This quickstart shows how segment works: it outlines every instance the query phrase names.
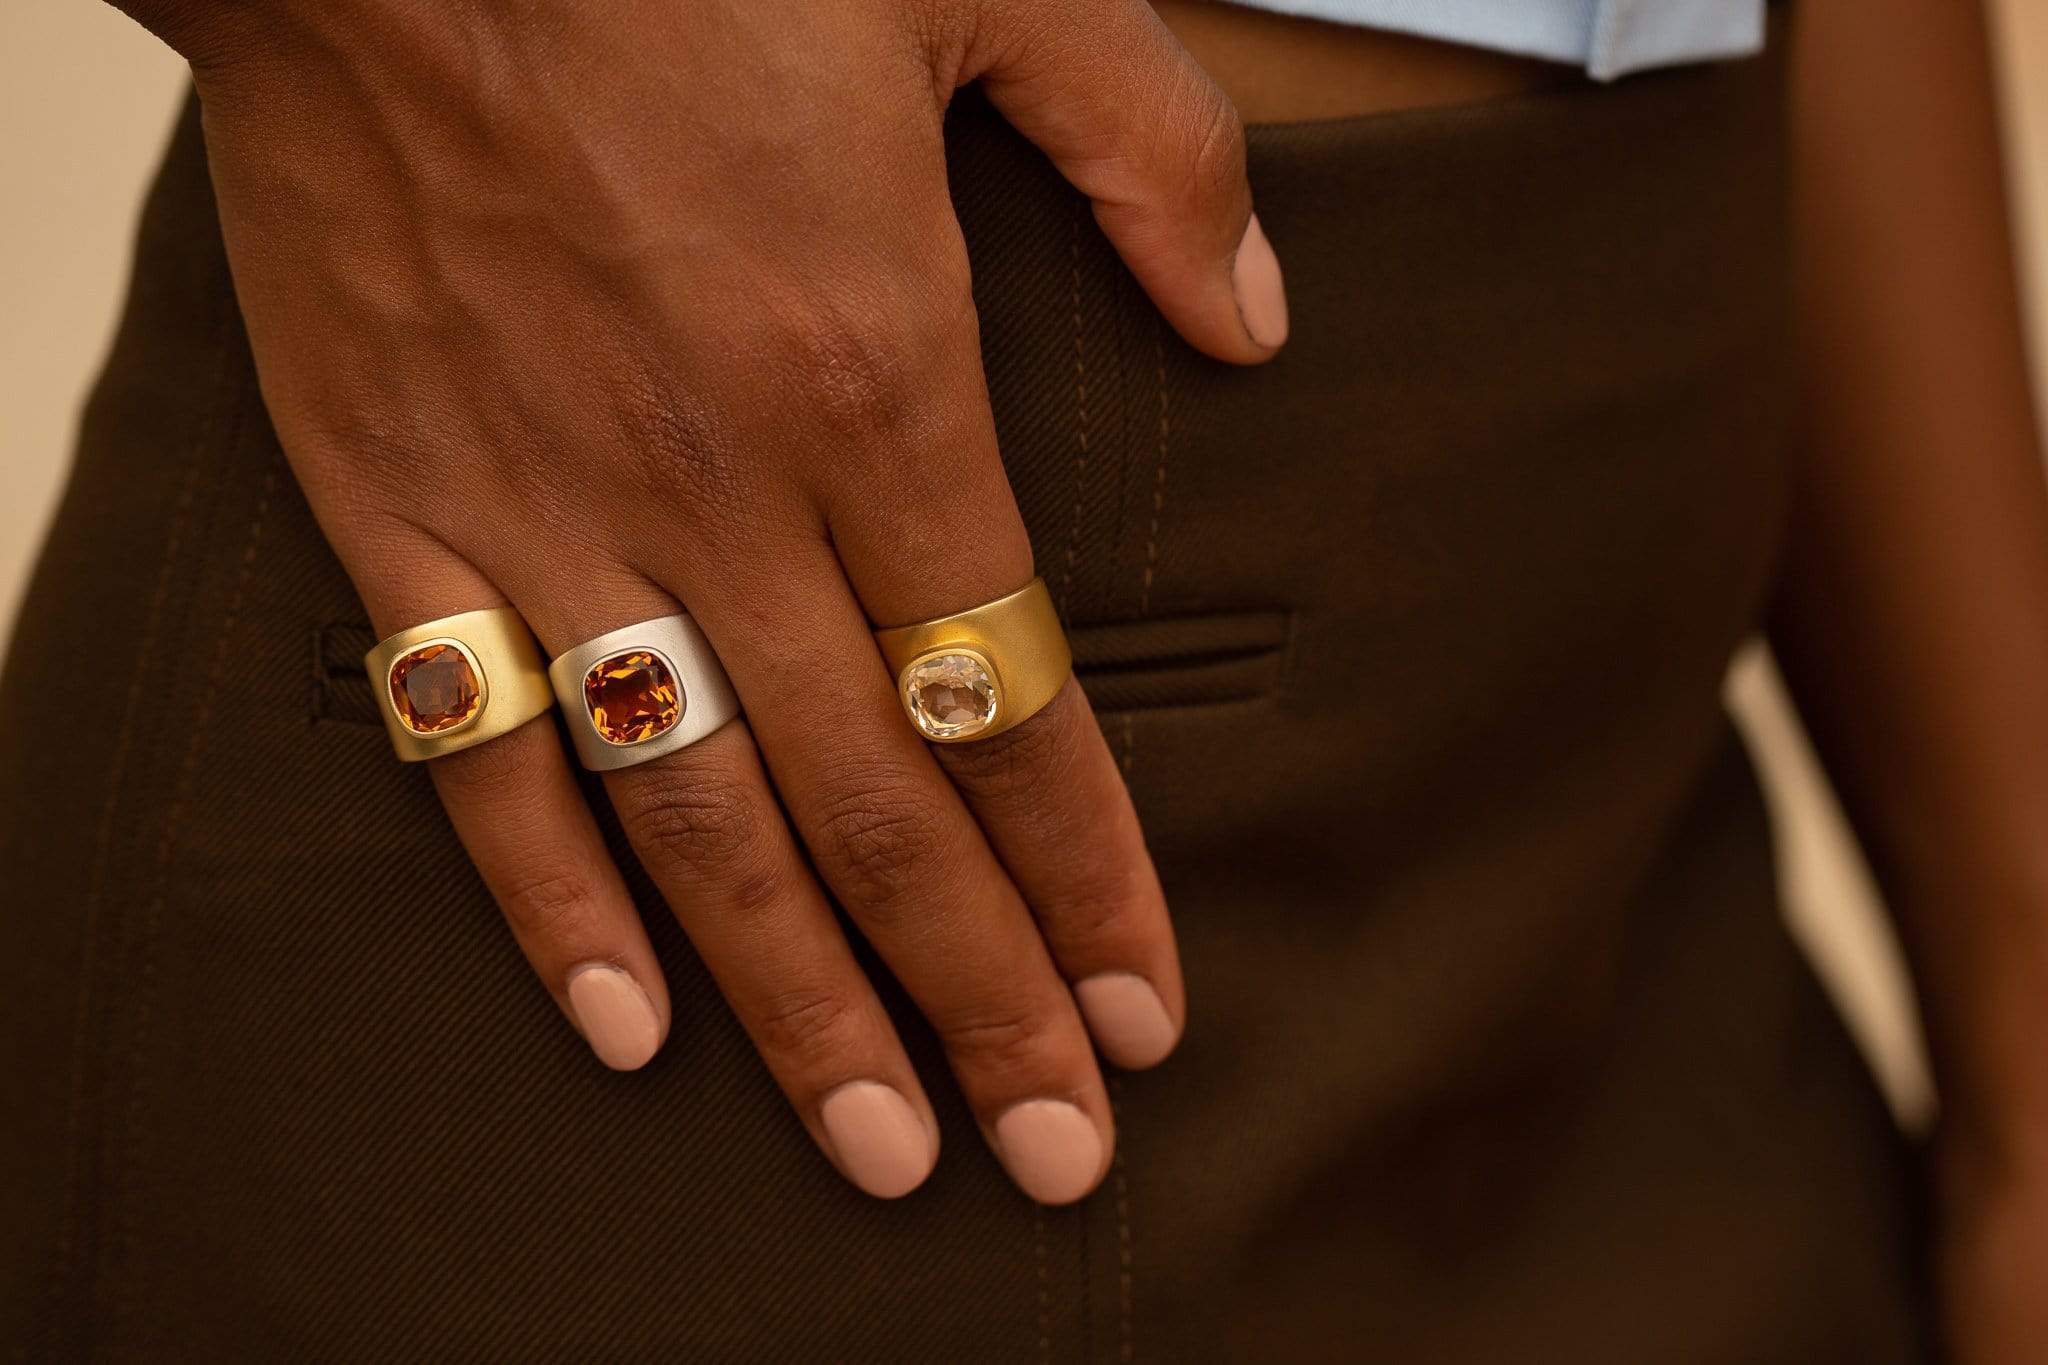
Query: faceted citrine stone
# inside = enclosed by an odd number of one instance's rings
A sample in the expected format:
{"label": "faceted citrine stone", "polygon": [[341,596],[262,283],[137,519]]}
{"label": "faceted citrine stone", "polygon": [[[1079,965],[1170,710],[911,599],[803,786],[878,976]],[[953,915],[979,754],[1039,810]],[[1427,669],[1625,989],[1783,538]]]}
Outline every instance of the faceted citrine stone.
{"label": "faceted citrine stone", "polygon": [[392,666],[389,681],[392,703],[403,724],[415,734],[428,735],[449,731],[471,720],[480,711],[483,690],[469,659],[458,648],[445,643],[428,645],[404,655]]}
{"label": "faceted citrine stone", "polygon": [[903,676],[904,696],[914,722],[927,737],[935,739],[962,739],[984,731],[995,719],[998,702],[997,690],[985,664],[965,653],[945,653],[916,662]]}
{"label": "faceted citrine stone", "polygon": [[652,651],[638,650],[615,655],[590,668],[584,682],[584,697],[590,718],[599,735],[613,745],[629,745],[647,741],[671,729],[682,715],[678,687],[666,662]]}

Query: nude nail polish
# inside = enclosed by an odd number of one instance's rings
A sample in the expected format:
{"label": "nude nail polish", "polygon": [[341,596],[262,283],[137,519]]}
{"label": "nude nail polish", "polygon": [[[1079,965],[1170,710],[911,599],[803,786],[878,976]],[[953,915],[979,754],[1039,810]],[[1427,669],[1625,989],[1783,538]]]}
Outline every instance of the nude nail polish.
{"label": "nude nail polish", "polygon": [[657,1051],[662,1040],[662,1024],[647,994],[629,974],[610,965],[594,964],[578,968],[569,978],[567,990],[576,1021],[596,1056],[608,1067],[618,1070],[634,1070],[644,1065]]}
{"label": "nude nail polish", "polygon": [[1076,1105],[1056,1100],[1031,1100],[1013,1106],[999,1117],[993,1127],[997,1152],[1012,1177],[1025,1194],[1039,1203],[1053,1205],[1070,1203],[1086,1195],[1096,1184],[1103,1166],[1103,1142],[1093,1122]]}
{"label": "nude nail polish", "polygon": [[908,1193],[922,1183],[933,1167],[936,1155],[934,1138],[909,1102],[898,1091],[886,1085],[862,1081],[841,1085],[829,1094],[820,1107],[820,1119],[843,1172],[861,1190],[878,1198],[893,1199]]}
{"label": "nude nail polish", "polygon": [[1165,1059],[1177,1043],[1177,1030],[1160,997],[1148,981],[1135,973],[1113,972],[1092,976],[1076,984],[1073,991],[1089,1030],[1103,1056],[1119,1068],[1134,1069],[1149,1067]]}
{"label": "nude nail polish", "polygon": [[1233,290],[1243,326],[1255,342],[1264,347],[1277,348],[1286,341],[1289,329],[1288,309],[1281,266],[1257,216],[1253,213],[1248,222],[1235,257],[1232,273]]}

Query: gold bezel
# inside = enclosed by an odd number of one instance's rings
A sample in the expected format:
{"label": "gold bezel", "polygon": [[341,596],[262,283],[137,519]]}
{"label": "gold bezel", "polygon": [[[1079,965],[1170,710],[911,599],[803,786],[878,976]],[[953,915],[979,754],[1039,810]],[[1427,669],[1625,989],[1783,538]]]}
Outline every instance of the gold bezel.
{"label": "gold bezel", "polygon": [[[408,762],[432,759],[480,744],[515,729],[554,707],[554,697],[537,644],[516,611],[504,606],[462,613],[423,623],[385,638],[364,655],[365,669],[375,685],[377,705],[397,757]],[[449,644],[459,651],[478,676],[480,695],[477,713],[458,726],[423,734],[403,722],[392,699],[390,681],[397,660],[431,644]]]}
{"label": "gold bezel", "polygon": [[[898,697],[914,727],[923,738],[933,743],[959,743],[980,738],[1001,728],[1006,712],[1005,699],[1007,694],[1000,671],[986,652],[971,644],[955,643],[933,647],[917,655],[898,672]],[[958,656],[971,659],[983,669],[989,680],[993,695],[993,703],[989,717],[984,723],[970,732],[941,735],[932,733],[919,722],[916,708],[911,699],[910,676],[919,666],[931,660],[947,656]]]}

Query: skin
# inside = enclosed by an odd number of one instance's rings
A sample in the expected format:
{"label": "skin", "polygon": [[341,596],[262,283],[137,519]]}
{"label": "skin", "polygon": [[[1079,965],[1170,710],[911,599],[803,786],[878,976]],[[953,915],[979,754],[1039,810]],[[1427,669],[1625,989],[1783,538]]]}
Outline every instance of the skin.
{"label": "skin", "polygon": [[[1230,104],[1142,12],[1109,5],[736,6],[609,11],[601,33],[546,5],[452,21],[366,0],[257,25],[182,3],[133,10],[195,62],[231,253],[272,412],[309,496],[383,629],[509,598],[554,650],[686,600],[718,642],[753,717],[674,759],[607,780],[636,845],[829,1158],[820,1102],[846,1081],[876,1080],[930,1109],[825,906],[836,894],[939,1029],[986,1130],[1019,1101],[1073,1102],[1110,1147],[1107,1105],[1067,983],[1113,969],[1154,983],[1177,1032],[1185,1013],[1163,905],[1134,818],[1077,690],[1003,742],[933,754],[906,738],[865,629],[972,605],[1028,578],[1029,558],[992,448],[957,235],[943,201],[937,118],[955,86],[977,76],[1077,184],[1168,318],[1197,345],[1229,361],[1265,358],[1235,310],[1230,271],[1248,209]],[[2048,511],[2026,383],[1980,9],[1903,0],[1802,0],[1792,38],[1803,481],[1771,639],[1889,893],[1921,987],[1945,1108],[1933,1154],[1945,1336],[1959,1361],[2032,1361],[2048,1325],[2034,1282],[2048,1248],[2048,840]],[[564,974],[595,960],[627,967],[667,1019],[660,977],[551,738],[539,727],[434,766],[451,814],[543,980],[572,1017]],[[1555,69],[1398,37],[1165,0],[1165,22],[1253,120],[1331,117],[1501,95],[1566,78]],[[895,547],[957,535],[981,548],[939,577],[895,568]],[[954,482],[936,498],[918,480],[936,466]],[[805,639],[799,656],[754,642]]]}
{"label": "skin", "polygon": [[2048,1337],[2048,1299],[2039,1290],[2048,1247],[2048,711],[2048,509],[2022,342],[1984,17],[1978,4],[1894,0],[1804,0],[1793,42],[1803,481],[1771,637],[1800,706],[1886,889],[1916,980],[1944,1109],[1930,1154],[1944,1330],[1954,1358],[1966,1362],[2036,1362]]}

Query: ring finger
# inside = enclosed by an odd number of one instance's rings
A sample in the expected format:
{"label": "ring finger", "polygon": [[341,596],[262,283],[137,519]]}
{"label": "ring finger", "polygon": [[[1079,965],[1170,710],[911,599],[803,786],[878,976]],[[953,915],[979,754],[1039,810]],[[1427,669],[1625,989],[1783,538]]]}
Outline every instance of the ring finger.
{"label": "ring finger", "polygon": [[[999,698],[986,733],[930,746],[1036,919],[1104,1057],[1118,1066],[1141,1069],[1162,1061],[1177,1045],[1186,1015],[1182,979],[1169,913],[1129,795],[1084,695],[1065,667],[1063,638],[1046,595],[1018,608],[1033,572],[1029,540],[1002,464],[976,353],[964,346],[946,350],[948,374],[930,388],[953,399],[933,415],[934,447],[962,453],[947,462],[947,497],[924,495],[926,459],[881,461],[857,497],[839,498],[829,509],[832,544],[867,617],[886,626],[928,622],[949,612],[992,621],[992,631],[972,630],[998,657],[988,661],[1000,677],[1008,664],[1019,687]],[[885,630],[883,637],[918,637],[913,654],[931,658],[964,634],[956,625],[928,630]],[[974,553],[950,555],[942,576],[904,546],[974,547]],[[1061,661],[1056,679],[1042,659],[1056,647]],[[897,708],[890,720],[907,736],[907,717]],[[1026,716],[1013,708],[1042,701],[1042,709]]]}

